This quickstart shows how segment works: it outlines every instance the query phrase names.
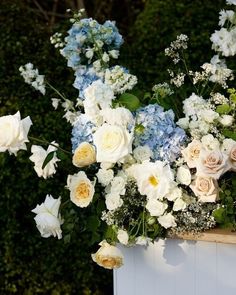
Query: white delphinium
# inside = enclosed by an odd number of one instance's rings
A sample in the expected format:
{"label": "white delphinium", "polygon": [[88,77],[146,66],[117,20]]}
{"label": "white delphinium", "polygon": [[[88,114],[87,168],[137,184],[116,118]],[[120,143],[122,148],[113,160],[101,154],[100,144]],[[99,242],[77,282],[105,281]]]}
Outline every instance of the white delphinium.
{"label": "white delphinium", "polygon": [[58,237],[58,239],[62,239],[62,231],[60,227],[63,222],[59,213],[59,209],[61,202],[61,198],[55,199],[50,195],[47,195],[45,201],[40,205],[38,205],[31,211],[36,214],[35,218],[34,218],[36,222],[36,225],[42,237],[47,238],[51,236]]}
{"label": "white delphinium", "polygon": [[61,104],[61,100],[57,98],[51,98],[53,108],[56,110],[58,108],[59,104],[60,102]]}
{"label": "white delphinium", "polygon": [[231,23],[235,23],[235,14],[233,10],[221,10],[219,14],[220,15],[219,18],[219,24],[222,28],[223,27],[226,21],[230,21]]}
{"label": "white delphinium", "polygon": [[221,28],[221,29],[217,31],[217,30],[212,34],[210,40],[213,42],[212,47],[215,51],[220,52],[221,52],[223,56],[234,56],[236,52],[236,28],[235,26],[228,30],[225,28]]}
{"label": "white delphinium", "polygon": [[111,69],[107,69],[105,73],[105,84],[109,85],[111,87],[115,94],[118,94],[123,93],[127,90],[131,90],[137,83],[137,77],[126,72],[124,68],[120,66],[116,66]]}
{"label": "white delphinium", "polygon": [[19,70],[21,75],[26,83],[29,84],[44,95],[45,95],[46,91],[46,86],[44,80],[44,75],[39,75],[38,69],[34,69],[34,67],[32,63],[28,63],[23,66],[20,66]]}
{"label": "white delphinium", "polygon": [[[31,150],[32,155],[28,158],[34,163],[34,169],[39,177],[43,177],[45,179],[51,176],[56,173],[57,162],[60,161],[57,157],[56,155],[57,147],[56,148],[57,143],[54,141],[51,143],[54,145],[49,145],[46,151],[43,147],[36,145],[32,145]],[[48,155],[48,154],[54,152],[52,159],[48,162],[44,168],[42,168],[44,161]]]}

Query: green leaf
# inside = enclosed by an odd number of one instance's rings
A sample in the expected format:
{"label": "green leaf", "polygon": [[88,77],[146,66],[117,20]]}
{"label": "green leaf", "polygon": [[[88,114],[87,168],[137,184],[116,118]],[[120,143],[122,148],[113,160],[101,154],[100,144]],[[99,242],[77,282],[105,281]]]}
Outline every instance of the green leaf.
{"label": "green leaf", "polygon": [[71,237],[71,236],[72,235],[68,234],[66,235],[65,235],[63,239],[65,244],[66,244],[70,243]]}
{"label": "green leaf", "polygon": [[226,214],[226,212],[225,208],[221,207],[219,208],[215,210],[214,210],[212,214],[215,219],[217,223],[224,223]]}
{"label": "green leaf", "polygon": [[67,158],[65,153],[63,151],[59,150],[57,150],[56,154],[57,152],[57,157],[61,160],[65,160]]}
{"label": "green leaf", "polygon": [[236,140],[236,133],[230,130],[226,129],[225,128],[222,132],[224,136],[225,136],[234,140]]}
{"label": "green leaf", "polygon": [[87,229],[93,232],[95,232],[99,226],[100,225],[100,221],[98,217],[96,216],[90,216],[87,221]]}
{"label": "green leaf", "polygon": [[119,103],[131,111],[135,111],[136,109],[140,107],[140,105],[141,105],[139,100],[138,97],[130,93],[123,93],[119,98]]}
{"label": "green leaf", "polygon": [[227,104],[225,104],[217,106],[216,111],[217,113],[222,114],[228,114],[232,109],[232,107],[231,106]]}
{"label": "green leaf", "polygon": [[55,152],[56,151],[53,151],[49,153],[46,157],[43,163],[42,168],[43,170],[47,164],[53,159]]}

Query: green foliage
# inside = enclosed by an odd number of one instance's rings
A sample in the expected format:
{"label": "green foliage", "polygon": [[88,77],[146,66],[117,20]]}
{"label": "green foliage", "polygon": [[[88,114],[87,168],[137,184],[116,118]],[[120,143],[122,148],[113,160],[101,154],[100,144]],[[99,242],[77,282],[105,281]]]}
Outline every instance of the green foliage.
{"label": "green foliage", "polygon": [[121,94],[118,100],[119,104],[125,107],[131,111],[133,111],[137,110],[140,106],[140,102],[137,96],[134,95],[130,93],[124,93],[122,94]]}

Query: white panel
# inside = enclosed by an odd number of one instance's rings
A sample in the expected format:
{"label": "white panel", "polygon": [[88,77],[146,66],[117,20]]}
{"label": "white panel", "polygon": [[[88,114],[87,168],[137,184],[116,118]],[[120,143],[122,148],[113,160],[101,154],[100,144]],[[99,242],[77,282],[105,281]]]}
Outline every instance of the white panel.
{"label": "white panel", "polygon": [[218,244],[210,242],[198,242],[168,239],[164,241],[160,240],[147,248],[140,247],[130,248],[120,247],[125,256],[125,265],[114,273],[114,295],[213,295],[236,295],[236,246],[228,244]]}

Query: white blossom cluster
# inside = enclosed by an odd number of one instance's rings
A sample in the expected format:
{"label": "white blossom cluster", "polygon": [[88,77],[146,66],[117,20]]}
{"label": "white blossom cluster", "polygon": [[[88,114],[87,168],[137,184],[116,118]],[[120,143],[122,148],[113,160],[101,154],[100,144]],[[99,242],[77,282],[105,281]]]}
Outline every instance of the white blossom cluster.
{"label": "white blossom cluster", "polygon": [[56,48],[61,48],[65,46],[65,44],[62,40],[62,33],[57,32],[51,36],[50,39],[51,45],[52,43],[55,47]]}
{"label": "white blossom cluster", "polygon": [[46,87],[44,79],[44,75],[39,75],[38,69],[34,69],[34,67],[32,63],[28,63],[25,65],[20,67],[19,69],[20,73],[24,79],[24,81],[28,84],[29,84],[44,95],[45,95],[46,91]]}
{"label": "white blossom cluster", "polygon": [[170,47],[169,47],[165,49],[165,55],[170,57],[176,65],[180,60],[180,56],[178,51],[181,49],[187,49],[187,46],[188,36],[182,34],[178,36],[176,40],[171,42]]}

